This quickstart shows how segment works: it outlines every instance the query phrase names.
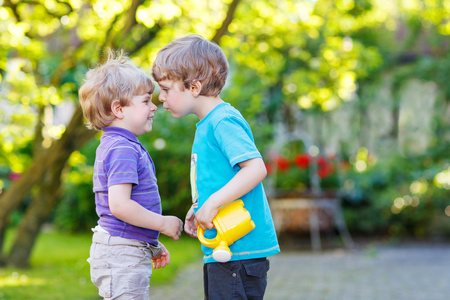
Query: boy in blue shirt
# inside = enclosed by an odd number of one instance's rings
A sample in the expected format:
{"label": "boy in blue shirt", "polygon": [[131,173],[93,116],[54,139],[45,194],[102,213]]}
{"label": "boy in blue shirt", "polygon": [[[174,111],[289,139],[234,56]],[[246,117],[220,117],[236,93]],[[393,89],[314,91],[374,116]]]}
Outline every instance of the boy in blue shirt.
{"label": "boy in blue shirt", "polygon": [[256,226],[252,231],[231,245],[230,249],[233,254],[230,261],[225,263],[216,262],[212,256],[213,249],[203,246],[204,258],[204,290],[206,299],[263,299],[267,283],[267,272],[269,268],[267,257],[280,252],[271,214],[262,183],[267,173],[262,157],[255,145],[251,129],[238,110],[222,100],[219,95],[226,81],[229,69],[227,59],[219,46],[197,35],[190,35],[175,40],[160,50],[153,64],[152,75],[161,88],[159,99],[174,118],[180,118],[192,113],[199,117],[191,154],[191,184],[193,205],[186,215],[185,230],[190,236],[197,237],[197,225],[205,231],[205,238],[213,238],[216,234],[212,221],[221,207],[237,199],[242,199]]}

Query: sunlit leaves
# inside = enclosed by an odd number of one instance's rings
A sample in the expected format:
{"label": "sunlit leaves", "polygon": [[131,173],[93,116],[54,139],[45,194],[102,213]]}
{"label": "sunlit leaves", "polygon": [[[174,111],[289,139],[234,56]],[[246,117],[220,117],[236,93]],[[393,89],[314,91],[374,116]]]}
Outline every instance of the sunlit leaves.
{"label": "sunlit leaves", "polygon": [[[145,47],[139,54],[139,60],[144,68],[150,68],[158,50],[175,38],[191,33],[198,33],[208,39],[212,38],[216,31],[221,25],[226,16],[229,2],[231,1],[216,0],[184,1],[159,0],[155,1],[145,1],[138,9],[136,15],[136,19],[139,23],[144,25],[146,31],[157,25],[162,27],[158,33],[158,37],[152,41],[152,44]],[[231,30],[231,26],[227,29]]]}
{"label": "sunlit leaves", "polygon": [[87,160],[85,156],[78,151],[74,151],[69,158],[68,162],[70,166],[74,166],[72,167],[79,166],[85,164]]}
{"label": "sunlit leaves", "polygon": [[5,92],[6,92],[3,96],[10,100],[12,104],[13,103],[18,103],[20,102],[25,105],[29,105],[33,100],[36,96],[37,92],[37,87],[34,79],[34,75],[32,71],[32,66],[29,60],[17,58],[9,60],[6,66],[6,75],[4,79],[3,86]]}
{"label": "sunlit leaves", "polygon": [[438,173],[434,178],[434,183],[437,187],[442,188],[449,190],[450,190],[450,167],[446,170],[444,170]]}
{"label": "sunlit leaves", "polygon": [[[222,46],[230,51],[231,59],[240,66],[254,70],[259,80],[272,87],[280,81],[283,100],[298,103],[302,109],[319,107],[323,110],[331,110],[339,106],[340,102],[351,99],[356,89],[356,80],[367,75],[369,71],[380,65],[381,59],[375,48],[366,47],[358,41],[355,41],[347,34],[364,26],[360,19],[371,6],[363,1],[356,3],[352,1],[306,1],[302,2],[284,0],[273,4],[266,1],[255,1],[249,6],[242,4],[241,9],[252,22],[243,22],[246,18],[238,18],[229,26],[233,36],[222,39]],[[357,6],[359,11],[355,12]]]}
{"label": "sunlit leaves", "polygon": [[40,36],[46,36],[54,32],[59,28],[60,24],[58,15],[53,15],[57,12],[55,10],[64,6],[53,6],[54,1],[45,1],[48,3],[49,7],[33,3],[34,4],[22,3],[17,5],[17,13],[20,15],[21,21],[27,24],[27,35],[31,37]]}
{"label": "sunlit leaves", "polygon": [[[13,37],[10,30],[17,31],[16,28],[16,24],[14,23],[12,18],[10,18],[12,13],[8,9],[4,7],[0,7],[0,44],[4,47],[9,46],[10,41]],[[14,43],[18,44],[19,40],[16,37]]]}
{"label": "sunlit leaves", "polygon": [[179,6],[171,1],[153,1],[139,7],[136,14],[136,21],[143,23],[146,27],[150,28],[154,26],[156,22],[160,20],[169,21],[175,18],[180,16],[182,12]]}
{"label": "sunlit leaves", "polygon": [[93,12],[97,15],[99,19],[103,19],[106,20],[114,18],[114,16],[122,12],[128,7],[129,7],[129,1],[125,1],[103,0],[104,1],[99,0],[101,1],[96,1],[93,5]]}
{"label": "sunlit leaves", "polygon": [[23,152],[31,142],[34,137],[34,126],[36,119],[36,115],[32,107],[21,105],[12,105],[6,100],[2,100],[0,103],[1,106],[8,109],[3,109],[0,114],[0,139],[2,142],[0,146],[0,165],[7,165],[13,172],[21,173],[25,168],[31,159],[29,155]]}

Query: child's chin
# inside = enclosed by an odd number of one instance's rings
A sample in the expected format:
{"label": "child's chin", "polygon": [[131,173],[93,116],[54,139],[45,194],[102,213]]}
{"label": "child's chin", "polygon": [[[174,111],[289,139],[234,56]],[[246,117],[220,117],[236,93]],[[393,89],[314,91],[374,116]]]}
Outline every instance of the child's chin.
{"label": "child's chin", "polygon": [[172,113],[172,117],[177,118],[177,119],[180,118],[184,117],[185,115],[180,114],[176,114],[172,112],[171,115]]}

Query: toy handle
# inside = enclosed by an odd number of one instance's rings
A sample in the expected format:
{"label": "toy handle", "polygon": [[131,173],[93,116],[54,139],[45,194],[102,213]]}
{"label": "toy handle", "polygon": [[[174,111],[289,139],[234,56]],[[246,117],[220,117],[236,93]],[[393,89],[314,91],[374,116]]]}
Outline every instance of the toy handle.
{"label": "toy handle", "polygon": [[214,239],[206,239],[204,236],[204,232],[203,230],[199,225],[197,231],[198,238],[201,243],[207,247],[212,248],[214,248],[219,245],[220,241],[219,240],[219,235],[218,233]]}

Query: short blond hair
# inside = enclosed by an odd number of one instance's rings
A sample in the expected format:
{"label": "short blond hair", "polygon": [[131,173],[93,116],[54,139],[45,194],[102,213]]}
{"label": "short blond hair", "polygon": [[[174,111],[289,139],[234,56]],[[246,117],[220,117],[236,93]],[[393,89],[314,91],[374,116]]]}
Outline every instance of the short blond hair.
{"label": "short blond hair", "polygon": [[148,93],[153,93],[155,87],[149,76],[142,70],[134,65],[122,51],[114,52],[109,49],[107,61],[88,71],[83,85],[79,88],[79,99],[85,118],[90,122],[87,124],[90,129],[100,130],[110,124],[115,118],[111,110],[112,101],[119,100],[121,106],[128,106],[133,96]]}
{"label": "short blond hair", "polygon": [[152,76],[158,82],[168,79],[168,80],[181,81],[183,86],[187,89],[196,81],[202,82],[202,89],[199,95],[210,96],[215,96],[219,95],[226,81],[229,70],[228,62],[225,55],[220,47],[216,44],[205,39],[199,35],[192,34],[190,35],[176,39],[161,49],[158,53],[152,67]]}

